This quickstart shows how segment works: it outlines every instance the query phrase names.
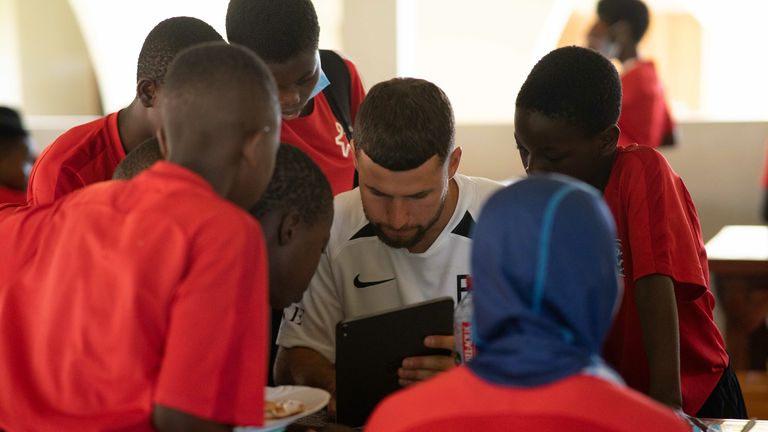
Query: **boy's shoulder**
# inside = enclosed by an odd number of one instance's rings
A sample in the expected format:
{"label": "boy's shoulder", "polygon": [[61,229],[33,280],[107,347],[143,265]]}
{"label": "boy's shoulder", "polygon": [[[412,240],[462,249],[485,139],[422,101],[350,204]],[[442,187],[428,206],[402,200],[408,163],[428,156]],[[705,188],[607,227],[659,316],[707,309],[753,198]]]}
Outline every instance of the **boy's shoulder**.
{"label": "boy's shoulder", "polygon": [[614,164],[614,171],[623,172],[629,170],[635,170],[640,169],[646,172],[672,171],[671,167],[666,159],[660,152],[653,148],[636,144],[627,146],[619,147]]}

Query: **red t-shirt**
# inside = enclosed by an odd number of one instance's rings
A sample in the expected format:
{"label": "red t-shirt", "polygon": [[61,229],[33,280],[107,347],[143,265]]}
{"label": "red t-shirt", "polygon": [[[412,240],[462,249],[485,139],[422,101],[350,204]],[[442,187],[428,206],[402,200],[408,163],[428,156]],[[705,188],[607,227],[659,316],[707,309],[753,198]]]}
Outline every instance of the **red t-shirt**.
{"label": "red t-shirt", "polygon": [[677,432],[690,431],[689,427],[670,410],[632,390],[591,376],[576,375],[545,386],[525,388],[496,385],[482,380],[465,367],[459,367],[433,379],[398,392],[384,400],[375,410],[365,428],[366,432],[392,432],[511,431],[583,431],[606,432],[654,431]]}
{"label": "red t-shirt", "polygon": [[30,204],[35,205],[52,202],[64,195],[93,183],[111,179],[116,167],[126,156],[118,131],[118,113],[116,112],[107,116],[73,128],[61,135],[43,151],[36,161],[31,172],[28,186],[27,199]]}
{"label": "red t-shirt", "polygon": [[[314,99],[314,108],[310,115],[282,122],[281,131],[281,141],[296,146],[305,152],[322,170],[330,184],[334,195],[347,191],[352,190],[355,166],[351,146],[344,133],[343,127],[337,120],[332,111],[324,93],[320,92]],[[351,121],[354,123],[358,109],[365,95],[364,89],[359,75],[353,63],[345,59],[350,75],[351,86],[350,93],[350,109]]]}
{"label": "red t-shirt", "polygon": [[20,191],[6,187],[0,185],[0,204],[26,204],[26,194],[24,191]]}
{"label": "red t-shirt", "polygon": [[664,90],[652,61],[637,61],[621,78],[623,95],[621,113],[618,125],[621,131],[618,145],[626,145],[637,143],[655,148],[659,147],[664,136],[673,131],[674,125],[666,102]]}
{"label": "red t-shirt", "polygon": [[619,149],[604,193],[604,197],[615,218],[620,250],[620,261],[624,277],[624,291],[623,300],[604,348],[605,359],[614,366],[630,387],[647,394],[649,385],[649,370],[635,300],[635,282],[642,277],[657,274],[669,276],[674,282],[680,334],[680,370],[684,412],[694,416],[712,392],[728,363],[728,358],[721,335],[713,320],[714,297],[709,290],[708,264],[696,209],[683,182],[660,153],[648,147],[635,145]]}
{"label": "red t-shirt", "polygon": [[267,259],[260,226],[250,215],[219,197],[202,178],[180,166],[161,161],[131,181],[105,182],[87,187],[55,202],[35,207],[3,208],[0,231],[4,247],[0,249],[0,430],[113,431],[155,431],[150,422],[153,404],[160,404],[206,419],[229,424],[262,424],[267,362]]}

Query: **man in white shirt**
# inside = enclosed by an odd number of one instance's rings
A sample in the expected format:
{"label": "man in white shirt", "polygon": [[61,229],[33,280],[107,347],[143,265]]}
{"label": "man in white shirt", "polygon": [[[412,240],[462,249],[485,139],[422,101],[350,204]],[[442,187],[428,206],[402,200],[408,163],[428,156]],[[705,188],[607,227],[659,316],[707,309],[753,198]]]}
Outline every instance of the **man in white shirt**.
{"label": "man in white shirt", "polygon": [[[279,351],[275,368],[275,378],[277,383],[308,385],[328,389],[333,395],[335,388],[335,330],[337,322],[361,315],[448,295],[458,301],[466,288],[470,270],[471,231],[482,204],[501,184],[485,179],[457,175],[462,149],[454,146],[454,118],[449,99],[438,87],[427,81],[409,78],[397,78],[375,85],[370,91],[360,107],[355,125],[353,142],[360,187],[336,196],[334,219],[329,243],[310,285],[301,302],[286,309],[278,338]],[[449,356],[407,357],[398,372],[402,386],[422,380],[453,366],[454,360]],[[453,350],[453,336],[430,336],[425,339],[425,346]]]}

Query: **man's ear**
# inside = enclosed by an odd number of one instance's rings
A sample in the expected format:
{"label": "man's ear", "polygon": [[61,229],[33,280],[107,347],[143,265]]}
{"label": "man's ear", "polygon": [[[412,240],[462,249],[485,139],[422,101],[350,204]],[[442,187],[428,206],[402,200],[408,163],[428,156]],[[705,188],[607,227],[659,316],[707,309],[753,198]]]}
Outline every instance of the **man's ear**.
{"label": "man's ear", "polygon": [[620,130],[616,124],[610,126],[600,133],[597,138],[600,143],[600,149],[602,154],[609,154],[615,150],[617,145],[620,133]]}
{"label": "man's ear", "polygon": [[462,154],[462,147],[456,147],[449,156],[448,169],[448,174],[449,178],[453,178],[455,175],[459,167]]}
{"label": "man's ear", "polygon": [[136,90],[137,96],[141,102],[143,107],[148,108],[156,107],[158,92],[158,86],[156,81],[144,78],[143,78],[138,81]]}
{"label": "man's ear", "polygon": [[158,142],[160,152],[164,160],[168,160],[169,150],[165,135],[164,129],[162,127],[156,131],[156,138]]}
{"label": "man's ear", "polygon": [[354,139],[350,140],[350,147],[352,152],[352,156],[354,163],[355,169],[359,168],[358,167],[357,154],[356,144]]}
{"label": "man's ear", "polygon": [[278,246],[284,246],[290,243],[296,238],[299,227],[301,223],[301,217],[299,213],[296,209],[291,209],[284,212],[281,217],[278,229],[278,235],[277,242]]}

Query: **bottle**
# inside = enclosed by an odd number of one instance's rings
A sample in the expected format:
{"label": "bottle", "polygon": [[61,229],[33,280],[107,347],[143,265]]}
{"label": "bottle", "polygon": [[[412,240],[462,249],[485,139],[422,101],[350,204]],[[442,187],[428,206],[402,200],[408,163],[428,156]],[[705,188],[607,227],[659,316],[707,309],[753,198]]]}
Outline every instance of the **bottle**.
{"label": "bottle", "polygon": [[472,282],[471,277],[467,277],[467,292],[458,304],[455,310],[454,319],[454,336],[456,359],[456,364],[466,363],[472,360],[476,353],[476,348],[472,338],[472,316],[473,312],[472,295]]}

